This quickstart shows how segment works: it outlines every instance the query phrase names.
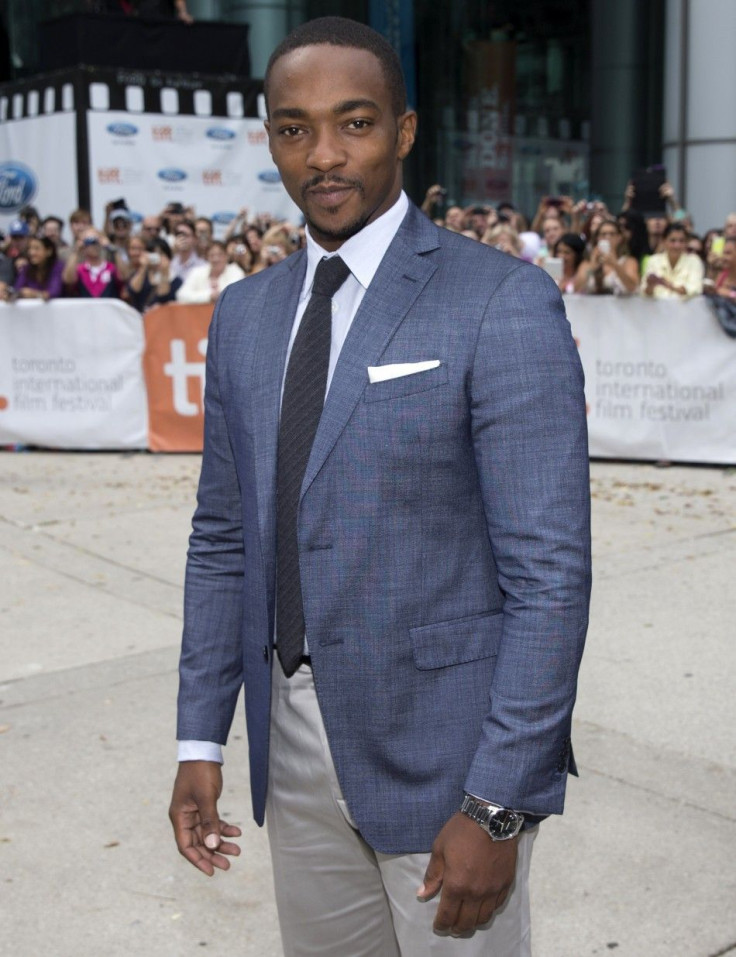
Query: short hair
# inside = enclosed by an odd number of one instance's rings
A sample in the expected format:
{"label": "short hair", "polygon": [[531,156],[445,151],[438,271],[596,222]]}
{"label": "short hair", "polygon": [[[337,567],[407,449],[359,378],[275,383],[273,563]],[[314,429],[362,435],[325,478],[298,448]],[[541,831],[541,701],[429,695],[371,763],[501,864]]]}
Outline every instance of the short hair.
{"label": "short hair", "polygon": [[672,234],[676,232],[681,232],[687,240],[688,230],[681,222],[670,222],[665,228],[663,232],[663,239],[667,239]]}
{"label": "short hair", "polygon": [[342,17],[328,16],[308,21],[295,29],[276,47],[270,57],[265,71],[264,88],[267,112],[271,74],[274,64],[285,55],[297,49],[317,45],[327,45],[365,50],[373,54],[379,61],[385,80],[390,92],[393,112],[397,117],[405,112],[407,107],[406,87],[398,56],[388,41],[376,31],[362,23]]}
{"label": "short hair", "polygon": [[87,209],[79,208],[72,212],[69,218],[70,223],[85,222],[92,223],[91,213]]}

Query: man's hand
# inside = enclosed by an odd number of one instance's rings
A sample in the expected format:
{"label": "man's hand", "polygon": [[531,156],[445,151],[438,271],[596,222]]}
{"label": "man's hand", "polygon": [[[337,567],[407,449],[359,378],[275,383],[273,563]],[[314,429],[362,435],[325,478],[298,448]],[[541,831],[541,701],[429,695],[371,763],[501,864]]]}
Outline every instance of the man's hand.
{"label": "man's hand", "polygon": [[518,838],[495,843],[472,819],[458,812],[444,826],[434,842],[423,885],[416,894],[421,901],[428,901],[441,890],[440,901],[434,922],[434,932],[456,936],[471,933],[475,928],[490,921],[494,912],[504,903],[515,878]]}
{"label": "man's hand", "polygon": [[189,862],[209,876],[214,875],[214,868],[229,870],[230,863],[225,855],[237,857],[240,853],[240,847],[236,844],[222,840],[222,837],[238,837],[242,834],[239,828],[220,820],[216,805],[222,790],[222,774],[220,763],[207,761],[188,761],[180,763],[174,786],[169,813],[179,851]]}

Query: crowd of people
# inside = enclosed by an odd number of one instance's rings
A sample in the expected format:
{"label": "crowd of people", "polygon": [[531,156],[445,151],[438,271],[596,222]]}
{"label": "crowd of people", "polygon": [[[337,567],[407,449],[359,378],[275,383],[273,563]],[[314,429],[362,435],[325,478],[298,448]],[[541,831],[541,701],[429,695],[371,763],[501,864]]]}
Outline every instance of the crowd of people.
{"label": "crowd of people", "polygon": [[[137,225],[124,199],[108,204],[102,229],[95,228],[88,210],[76,209],[69,218],[70,243],[64,239],[64,220],[53,214],[42,219],[35,207],[24,207],[0,242],[0,300],[11,301],[17,298],[119,297],[141,312],[167,302],[214,303],[227,285],[279,262],[305,243],[304,228],[261,213],[251,217],[245,208],[232,220],[222,241],[214,238],[212,220],[179,203],[171,203],[159,214],[147,215]],[[602,201],[574,201],[568,196],[544,196],[530,222],[513,204],[453,206],[436,216],[446,191],[439,185],[429,187],[421,209],[440,226],[539,265],[553,277],[564,294],[643,296],[656,299],[685,299],[704,293],[736,304],[736,213],[730,213],[723,224],[698,235],[687,211],[681,208],[671,186],[665,182],[660,191],[665,212],[646,216],[636,209],[634,187],[628,184],[620,212],[613,214]]]}

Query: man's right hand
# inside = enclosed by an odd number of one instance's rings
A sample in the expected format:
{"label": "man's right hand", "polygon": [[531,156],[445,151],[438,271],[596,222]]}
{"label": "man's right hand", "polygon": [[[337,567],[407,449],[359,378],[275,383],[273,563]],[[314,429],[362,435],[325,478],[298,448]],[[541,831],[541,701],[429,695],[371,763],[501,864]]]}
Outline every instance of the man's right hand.
{"label": "man's right hand", "polygon": [[189,862],[209,876],[213,876],[215,867],[225,871],[231,866],[227,856],[239,856],[240,848],[237,844],[221,839],[241,836],[241,829],[220,819],[216,804],[222,790],[222,774],[220,763],[207,761],[185,761],[180,763],[174,786],[169,813],[179,851]]}

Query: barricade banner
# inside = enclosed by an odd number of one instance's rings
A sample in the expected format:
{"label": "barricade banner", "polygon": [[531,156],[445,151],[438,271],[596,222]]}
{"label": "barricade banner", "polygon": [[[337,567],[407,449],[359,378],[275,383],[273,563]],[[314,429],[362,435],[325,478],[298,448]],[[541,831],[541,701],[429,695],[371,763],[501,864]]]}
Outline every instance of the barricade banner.
{"label": "barricade banner", "polygon": [[213,305],[186,305],[173,303],[154,308],[145,314],[144,320],[146,345],[143,365],[149,406],[149,449],[158,452],[201,452],[203,445],[203,431],[205,368],[208,330],[213,311]]}
{"label": "barricade banner", "polygon": [[704,297],[685,302],[648,300],[637,298],[565,296],[566,310],[579,348],[586,376],[586,393],[591,456],[598,457],[727,464],[736,464],[736,352],[733,342],[721,330]]}
{"label": "barricade banner", "polygon": [[0,303],[0,445],[24,444],[63,449],[144,449],[147,444],[147,407],[142,375],[143,332],[140,314],[122,302],[111,300],[29,300],[10,305]]}

